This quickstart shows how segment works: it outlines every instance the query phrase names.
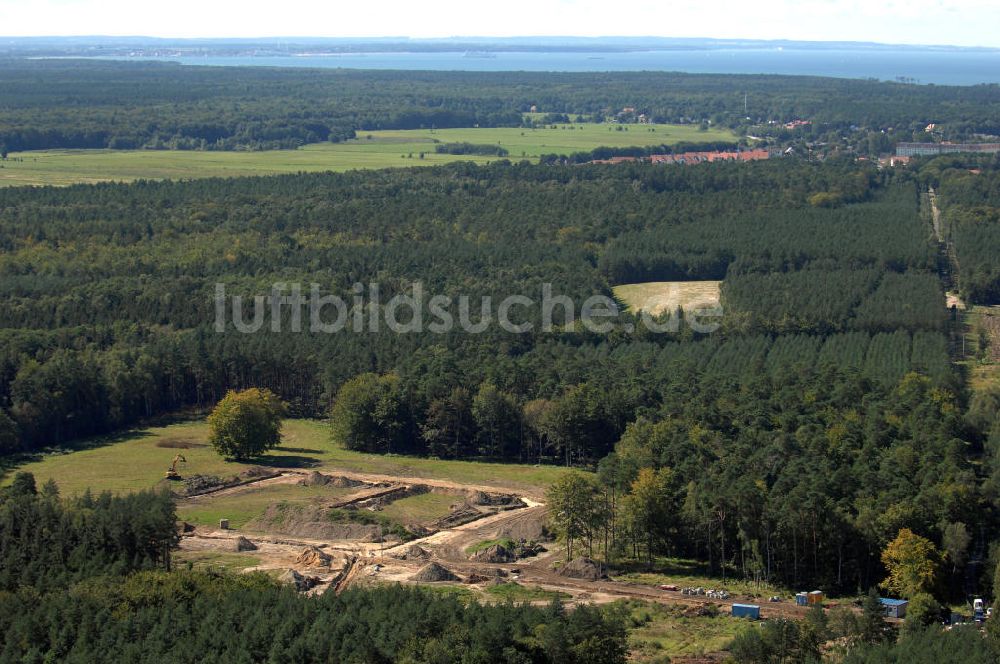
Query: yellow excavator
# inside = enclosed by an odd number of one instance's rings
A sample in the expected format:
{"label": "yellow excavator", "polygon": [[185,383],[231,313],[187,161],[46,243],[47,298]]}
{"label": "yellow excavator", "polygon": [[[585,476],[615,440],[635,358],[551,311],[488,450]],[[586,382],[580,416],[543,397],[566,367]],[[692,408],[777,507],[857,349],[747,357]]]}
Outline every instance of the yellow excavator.
{"label": "yellow excavator", "polygon": [[177,471],[177,465],[179,462],[186,463],[186,460],[183,455],[177,454],[165,474],[165,478],[169,480],[180,480],[181,476]]}

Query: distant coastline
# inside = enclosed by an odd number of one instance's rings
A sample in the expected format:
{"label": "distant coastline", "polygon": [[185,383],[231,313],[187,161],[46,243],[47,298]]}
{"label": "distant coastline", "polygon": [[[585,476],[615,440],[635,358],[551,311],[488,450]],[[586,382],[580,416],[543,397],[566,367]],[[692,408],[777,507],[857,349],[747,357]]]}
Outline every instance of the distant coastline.
{"label": "distant coastline", "polygon": [[895,45],[861,42],[827,42],[651,38],[590,38],[556,37],[413,39],[394,37],[362,39],[325,39],[300,37],[255,39],[159,39],[143,37],[58,37],[0,38],[0,57],[75,58],[172,62],[192,65],[301,67],[418,70],[598,72],[603,71],[671,71],[693,73],[798,75],[887,80],[909,83],[948,85],[1000,84],[1000,49],[935,45],[927,46]]}
{"label": "distant coastline", "polygon": [[[691,73],[800,75],[896,81],[922,84],[955,85],[1000,84],[1000,51],[914,49],[889,51],[878,49],[809,50],[762,48],[758,49],[719,49],[652,51],[446,51],[302,53],[225,56],[208,54],[192,55],[169,53],[97,56],[97,59],[147,61],[158,60],[190,65],[213,66],[251,66],[423,70],[596,72],[605,71],[671,71]],[[469,52],[488,55],[468,56]]]}

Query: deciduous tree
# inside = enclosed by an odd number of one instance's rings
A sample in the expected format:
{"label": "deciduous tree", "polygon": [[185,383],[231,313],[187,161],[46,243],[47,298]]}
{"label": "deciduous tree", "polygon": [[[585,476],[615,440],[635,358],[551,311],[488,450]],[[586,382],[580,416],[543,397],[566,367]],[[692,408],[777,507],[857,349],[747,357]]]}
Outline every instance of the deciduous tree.
{"label": "deciduous tree", "polygon": [[276,395],[265,389],[251,388],[243,391],[229,391],[207,418],[210,431],[209,441],[218,452],[228,459],[240,460],[255,457],[278,445],[281,439],[281,422],[285,407]]}
{"label": "deciduous tree", "polygon": [[894,540],[888,544],[882,553],[881,558],[889,574],[882,584],[884,588],[903,597],[909,598],[921,593],[931,593],[934,588],[940,559],[940,555],[933,543],[929,540],[914,533],[909,528],[902,528]]}

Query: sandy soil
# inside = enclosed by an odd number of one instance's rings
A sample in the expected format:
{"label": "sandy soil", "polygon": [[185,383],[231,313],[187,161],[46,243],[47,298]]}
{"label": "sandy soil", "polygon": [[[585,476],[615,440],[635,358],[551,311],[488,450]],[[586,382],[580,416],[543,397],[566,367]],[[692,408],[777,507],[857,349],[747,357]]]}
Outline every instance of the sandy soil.
{"label": "sandy soil", "polygon": [[[416,540],[399,544],[385,544],[344,540],[326,540],[303,537],[289,537],[268,533],[200,528],[182,537],[181,550],[234,552],[236,538],[243,534],[257,546],[259,550],[247,553],[260,561],[252,570],[295,570],[305,575],[318,577],[322,582],[310,592],[322,592],[332,587],[339,591],[349,586],[388,582],[409,583],[418,570],[433,559],[465,580],[471,574],[503,569],[511,581],[569,594],[572,602],[609,602],[625,597],[693,607],[713,605],[728,613],[730,603],[742,601],[760,604],[762,617],[802,618],[807,609],[790,602],[770,603],[747,597],[736,597],[723,601],[606,579],[589,581],[559,576],[552,566],[563,554],[554,547],[538,556],[507,564],[492,565],[469,560],[465,549],[478,542],[503,536],[519,537],[518,533],[539,531],[546,518],[547,507],[536,499],[521,495],[524,507],[491,512],[483,507],[482,518],[453,527],[443,528]],[[411,485],[424,485],[463,492],[506,493],[517,495],[517,491],[448,481],[399,477],[326,469],[324,471],[370,484],[336,502],[341,505],[360,501]],[[222,495],[238,495],[269,484],[298,482],[306,473],[286,472],[279,476],[186,500],[203,501]],[[306,547],[316,547],[333,558],[330,568],[305,567],[296,561]],[[429,552],[430,559],[405,560],[398,557],[415,544]]]}

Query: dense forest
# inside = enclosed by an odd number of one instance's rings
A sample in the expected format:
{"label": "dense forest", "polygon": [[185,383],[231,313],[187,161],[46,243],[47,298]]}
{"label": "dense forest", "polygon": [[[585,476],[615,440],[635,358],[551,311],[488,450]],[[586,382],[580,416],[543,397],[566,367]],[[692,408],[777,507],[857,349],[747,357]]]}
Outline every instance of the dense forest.
{"label": "dense forest", "polygon": [[[996,86],[928,86],[864,80],[758,75],[746,76],[640,72],[587,73],[366,71],[252,67],[184,67],[172,63],[0,59],[0,148],[13,151],[53,148],[252,149],[290,148],[307,143],[348,139],[358,130],[434,127],[518,126],[533,106],[553,117],[598,120],[617,115],[624,108],[636,109],[623,121],[645,114],[652,122],[708,122],[739,128],[774,121],[755,130],[778,138],[825,137],[831,131],[858,132],[875,151],[887,149],[893,141],[920,138],[927,123],[938,123],[946,139],[1000,133],[1000,89]],[[813,123],[790,131],[782,123],[804,118]],[[750,102],[744,112],[744,94]]]}
{"label": "dense forest", "polygon": [[286,662],[501,662],[523,664],[530,662],[623,663],[627,652],[623,617],[615,611],[585,606],[566,612],[557,601],[549,606],[482,605],[426,590],[393,586],[304,597],[262,573],[243,575],[170,569],[169,551],[177,540],[175,507],[169,494],[144,492],[122,497],[106,495],[62,499],[53,483],[38,490],[31,475],[22,472],[0,497],[0,661],[234,662],[261,661]]}
{"label": "dense forest", "polygon": [[[606,516],[586,523],[581,539],[609,556],[647,550],[706,559],[716,572],[842,589],[868,588],[883,577],[879,552],[904,527],[941,542],[946,529],[957,523],[986,541],[995,539],[996,498],[971,461],[980,454],[993,466],[989,405],[975,421],[963,417],[967,397],[950,363],[945,313],[930,223],[918,213],[921,177],[845,161],[816,163],[791,158],[744,164],[577,166],[498,163],[396,171],[0,190],[0,440],[8,451],[27,450],[114,430],[159,413],[213,404],[230,388],[266,386],[287,401],[293,413],[333,417],[333,435],[347,447],[372,451],[599,465],[594,505],[630,496],[643,468],[663,475],[660,497],[669,514],[645,532]],[[263,304],[260,332],[241,334],[230,321],[215,331],[217,283],[231,295],[267,295],[276,281],[356,303],[349,316],[381,314],[393,296],[411,294],[416,280],[429,295],[470,296],[476,322],[480,298],[525,295],[534,301],[515,310],[534,329],[519,335],[490,325],[482,333],[418,331],[296,332],[288,306],[275,319]],[[707,335],[686,323],[656,333],[634,312],[621,313],[610,331],[598,332],[580,324],[580,303],[595,294],[610,296],[616,284],[653,280],[721,279],[723,314],[720,330]],[[546,283],[575,308],[555,307],[552,329],[540,304]],[[372,306],[370,284],[378,282],[381,307]]]}
{"label": "dense forest", "polygon": [[954,245],[959,265],[959,285],[963,296],[979,304],[1000,304],[1000,263],[997,259],[997,249],[1000,245],[1000,174],[996,169],[997,160],[993,158],[957,157],[934,159],[922,169],[929,182],[937,186],[943,212],[945,231]]}

